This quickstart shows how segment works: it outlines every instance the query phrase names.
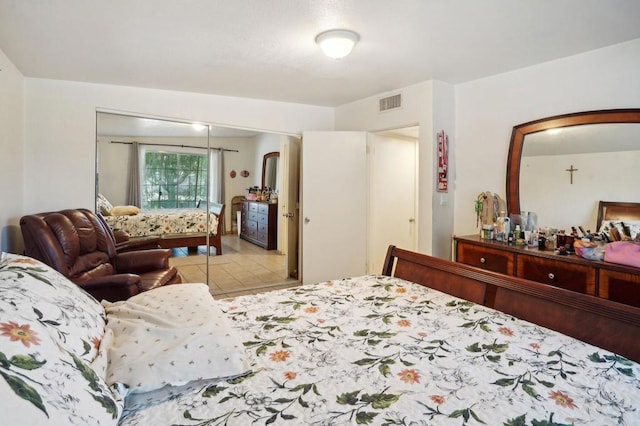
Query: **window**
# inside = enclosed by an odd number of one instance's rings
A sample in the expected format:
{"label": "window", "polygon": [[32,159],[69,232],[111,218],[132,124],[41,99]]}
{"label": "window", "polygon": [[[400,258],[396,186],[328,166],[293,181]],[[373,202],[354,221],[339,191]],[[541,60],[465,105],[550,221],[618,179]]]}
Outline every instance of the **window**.
{"label": "window", "polygon": [[143,157],[142,208],[150,209],[167,208],[195,208],[199,200],[205,200],[207,196],[207,173],[208,165],[206,151],[199,153],[184,151],[177,152],[169,151],[160,151],[145,149]]}

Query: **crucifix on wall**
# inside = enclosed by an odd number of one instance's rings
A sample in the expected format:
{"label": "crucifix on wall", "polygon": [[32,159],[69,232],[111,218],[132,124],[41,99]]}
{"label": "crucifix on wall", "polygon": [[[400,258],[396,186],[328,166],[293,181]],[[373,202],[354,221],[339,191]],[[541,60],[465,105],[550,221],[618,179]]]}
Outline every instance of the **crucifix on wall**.
{"label": "crucifix on wall", "polygon": [[564,169],[570,173],[570,184],[573,184],[573,173],[577,171],[579,170],[575,168],[574,168],[572,164],[571,167],[568,169]]}

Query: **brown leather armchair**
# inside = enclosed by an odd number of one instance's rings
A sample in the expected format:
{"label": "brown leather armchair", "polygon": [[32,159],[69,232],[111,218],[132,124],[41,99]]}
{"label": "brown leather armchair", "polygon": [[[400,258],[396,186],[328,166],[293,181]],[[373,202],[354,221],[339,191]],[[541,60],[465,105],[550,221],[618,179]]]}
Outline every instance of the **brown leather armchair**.
{"label": "brown leather armchair", "polygon": [[51,266],[99,300],[104,299],[110,301],[124,300],[133,295],[163,285],[180,283],[181,279],[175,268],[169,266],[170,249],[151,249],[135,251],[117,252],[114,236],[109,227],[91,211],[86,209],[69,209],[58,212],[52,212],[23,216],[20,221],[26,254]]}

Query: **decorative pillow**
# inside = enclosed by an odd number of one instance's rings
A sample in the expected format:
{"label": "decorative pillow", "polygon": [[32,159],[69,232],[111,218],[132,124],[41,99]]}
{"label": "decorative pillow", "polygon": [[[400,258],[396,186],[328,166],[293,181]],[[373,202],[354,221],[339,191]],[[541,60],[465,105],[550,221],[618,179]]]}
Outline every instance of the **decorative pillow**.
{"label": "decorative pillow", "polygon": [[0,260],[0,312],[10,316],[20,315],[30,322],[37,323],[46,328],[81,359],[86,362],[90,362],[95,358],[105,327],[105,313],[99,302],[71,281],[44,263],[25,256],[2,253]]}
{"label": "decorative pillow", "polygon": [[114,206],[110,211],[110,215],[114,216],[125,215],[134,215],[139,214],[140,210],[141,209],[136,206],[132,206],[129,205],[125,206]]}
{"label": "decorative pillow", "polygon": [[105,216],[107,216],[111,214],[111,210],[113,209],[113,205],[101,194],[99,193],[96,200],[97,208],[100,213]]}
{"label": "decorative pillow", "polygon": [[607,220],[603,221],[598,233],[603,234],[611,238],[611,230],[616,229],[620,235],[621,238],[624,238],[625,235],[623,226],[621,221],[613,221]]}
{"label": "decorative pillow", "polygon": [[623,227],[629,231],[629,234],[632,240],[636,239],[640,233],[640,221],[623,220]]}
{"label": "decorative pillow", "polygon": [[623,220],[611,221],[607,220],[602,223],[599,233],[604,233],[608,236],[612,228],[617,229],[620,235],[623,240],[629,239],[633,240],[637,235],[640,231],[640,221],[628,220]]}
{"label": "decorative pillow", "polygon": [[134,296],[125,301],[111,303],[103,301],[107,314],[107,333],[113,331],[113,343],[108,349],[108,360],[106,380],[110,385],[117,383],[123,384],[132,392],[146,392],[170,385],[181,385],[194,380],[232,377],[244,374],[249,371],[242,342],[234,336],[229,321],[210,294],[208,286],[204,284],[180,284],[160,287]]}
{"label": "decorative pillow", "polygon": [[116,399],[102,378],[86,363],[67,348],[59,339],[59,335],[44,321],[40,321],[2,309],[0,314],[0,403],[1,423],[10,425],[116,425],[123,408],[122,400]]}

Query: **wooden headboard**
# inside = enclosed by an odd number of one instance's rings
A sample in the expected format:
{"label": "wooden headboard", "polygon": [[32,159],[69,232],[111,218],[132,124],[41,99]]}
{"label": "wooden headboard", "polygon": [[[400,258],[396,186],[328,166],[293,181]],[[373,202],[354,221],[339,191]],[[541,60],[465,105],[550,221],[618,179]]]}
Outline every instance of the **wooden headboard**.
{"label": "wooden headboard", "polygon": [[616,202],[600,201],[598,207],[597,226],[595,232],[599,231],[603,221],[610,220],[629,220],[640,221],[640,203],[628,202]]}
{"label": "wooden headboard", "polygon": [[491,272],[470,266],[409,251],[390,246],[383,267],[383,275],[398,277],[464,299],[496,309],[516,317],[548,328],[626,357],[640,363],[640,308],[627,305],[519,278]]}

